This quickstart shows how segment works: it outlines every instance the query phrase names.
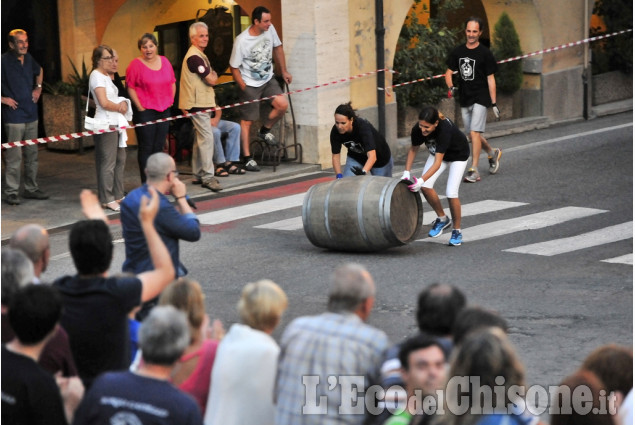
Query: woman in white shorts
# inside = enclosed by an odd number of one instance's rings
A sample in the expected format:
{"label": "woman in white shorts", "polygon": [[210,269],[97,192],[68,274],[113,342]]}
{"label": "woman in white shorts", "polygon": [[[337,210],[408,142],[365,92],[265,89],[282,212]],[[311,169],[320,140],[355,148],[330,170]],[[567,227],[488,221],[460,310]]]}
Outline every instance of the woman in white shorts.
{"label": "woman in white shorts", "polygon": [[[432,237],[439,237],[447,227],[453,225],[452,233],[449,244],[453,246],[461,245],[462,241],[461,224],[461,207],[458,195],[460,185],[470,152],[469,146],[465,136],[457,126],[432,106],[424,106],[419,115],[419,120],[410,133],[412,145],[407,156],[405,168],[402,179],[410,179],[410,170],[420,146],[425,143],[430,153],[425,165],[420,179],[413,177],[413,184],[409,185],[410,190],[414,192],[423,191],[424,196],[437,216],[428,235]],[[446,190],[452,221],[446,216],[437,193],[433,187],[438,177],[447,169],[449,168]]]}

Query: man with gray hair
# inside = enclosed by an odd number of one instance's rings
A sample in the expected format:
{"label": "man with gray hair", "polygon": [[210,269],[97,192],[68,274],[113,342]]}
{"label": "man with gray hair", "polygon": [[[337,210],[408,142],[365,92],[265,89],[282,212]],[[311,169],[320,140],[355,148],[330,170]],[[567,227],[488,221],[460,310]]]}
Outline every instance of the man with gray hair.
{"label": "man with gray hair", "polygon": [[169,382],[174,366],[189,344],[190,336],[187,320],[184,313],[171,306],[159,306],[152,310],[141,326],[139,333],[139,347],[142,353],[143,362],[137,371],[109,372],[99,377],[85,396],[75,414],[74,425],[105,424],[137,424],[156,423],[180,425],[198,425],[203,423],[200,411],[194,399],[177,388]]}
{"label": "man with gray hair", "polygon": [[210,120],[215,112],[202,112],[216,107],[214,87],[218,79],[217,73],[211,67],[209,60],[204,52],[209,40],[208,27],[204,22],[199,21],[192,24],[189,29],[191,45],[183,60],[180,81],[179,108],[185,112],[195,114],[190,117],[194,127],[196,136],[192,154],[192,170],[194,177],[193,183],[200,184],[204,187],[213,191],[223,190],[214,176],[214,165],[213,161],[214,145],[214,138]]}
{"label": "man with gray hair", "polygon": [[[199,240],[201,235],[199,221],[187,201],[185,184],[178,178],[178,172],[173,158],[166,153],[160,152],[148,157],[145,171],[147,179],[145,184],[129,193],[121,204],[121,221],[125,245],[126,257],[122,268],[124,272],[130,272],[135,274],[154,269],[138,215],[141,200],[143,196],[150,197],[149,187],[154,187],[159,194],[160,200],[159,210],[155,219],[155,227],[161,238],[168,249],[176,272],[175,278],[186,275],[188,271],[179,260],[179,239],[194,242]],[[144,305],[138,316],[140,320],[147,315],[147,311],[157,302],[153,300]],[[165,193],[171,194],[176,201],[175,206],[171,204]]]}
{"label": "man with gray hair", "polygon": [[[50,256],[49,232],[39,224],[28,224],[21,227],[11,236],[10,247],[23,253],[30,260],[32,273],[28,283],[41,283],[41,275],[47,268]],[[77,375],[77,369],[72,354],[68,335],[62,326],[58,326],[53,336],[46,344],[38,361],[41,366],[52,374],[60,373],[64,377],[72,377]],[[5,326],[5,321],[3,315],[2,339],[3,343],[13,338],[13,331]],[[3,294],[4,292],[4,275],[5,263],[3,250]]]}
{"label": "man with gray hair", "polygon": [[[29,46],[29,39],[26,31],[22,29],[15,29],[9,32],[8,40],[10,49],[1,56],[1,88],[2,120],[8,141],[12,142],[38,138],[38,109],[37,104],[42,93],[43,73],[42,68],[28,52]],[[5,200],[9,205],[20,205],[20,199],[18,195],[20,186],[21,164],[24,155],[24,187],[23,198],[42,200],[48,199],[49,195],[41,190],[36,181],[38,169],[38,143],[21,147],[15,147],[7,149],[3,152],[6,168],[3,189]]]}
{"label": "man with gray hair", "polygon": [[15,231],[10,240],[10,247],[20,250],[26,254],[33,264],[34,274],[34,282],[39,284],[41,275],[47,268],[50,256],[50,248],[48,231],[40,225],[36,224],[27,224]]}
{"label": "man with gray hair", "polygon": [[367,420],[364,398],[364,391],[372,385],[379,383],[381,365],[390,342],[384,332],[364,323],[368,319],[374,303],[375,285],[369,272],[359,264],[349,263],[335,269],[329,296],[327,312],[314,316],[299,317],[290,323],[282,336],[275,393],[276,401],[276,424],[334,424],[338,423],[361,424]]}

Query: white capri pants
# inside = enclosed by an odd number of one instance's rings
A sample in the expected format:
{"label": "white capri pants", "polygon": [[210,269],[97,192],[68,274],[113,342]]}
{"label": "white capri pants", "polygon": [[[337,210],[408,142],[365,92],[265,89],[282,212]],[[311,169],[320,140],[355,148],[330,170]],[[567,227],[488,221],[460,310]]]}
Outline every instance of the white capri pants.
{"label": "white capri pants", "polygon": [[[459,190],[459,186],[463,178],[463,176],[468,160],[464,161],[454,161],[450,162],[446,161],[442,161],[440,167],[429,179],[425,181],[423,187],[426,188],[432,189],[439,176],[449,167],[449,172],[446,187],[446,198],[458,198]],[[423,169],[422,176],[432,167],[435,159],[435,155],[429,155]]]}

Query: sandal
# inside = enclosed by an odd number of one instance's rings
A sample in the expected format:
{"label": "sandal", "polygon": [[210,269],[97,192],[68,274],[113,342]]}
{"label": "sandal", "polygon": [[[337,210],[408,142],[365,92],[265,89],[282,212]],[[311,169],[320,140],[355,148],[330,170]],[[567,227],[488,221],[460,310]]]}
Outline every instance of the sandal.
{"label": "sandal", "polygon": [[111,202],[106,204],[102,204],[102,208],[111,210],[115,212],[119,212],[120,210],[120,206],[118,202],[117,201],[113,201]]}
{"label": "sandal", "polygon": [[246,174],[246,170],[237,165],[233,163],[229,162],[223,166],[225,171],[229,174],[236,175],[242,175]]}
{"label": "sandal", "polygon": [[228,177],[229,175],[228,171],[223,167],[225,166],[218,166],[215,171],[215,176],[218,177]]}

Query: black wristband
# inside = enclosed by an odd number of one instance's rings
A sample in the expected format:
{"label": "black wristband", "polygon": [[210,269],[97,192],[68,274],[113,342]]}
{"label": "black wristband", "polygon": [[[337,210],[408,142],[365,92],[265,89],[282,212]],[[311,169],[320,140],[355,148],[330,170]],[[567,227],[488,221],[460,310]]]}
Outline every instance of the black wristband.
{"label": "black wristband", "polygon": [[181,198],[186,198],[186,195],[182,195],[184,196],[175,197],[176,200],[183,199]]}
{"label": "black wristband", "polygon": [[493,104],[492,102],[492,107],[496,106],[498,105],[494,102]]}

